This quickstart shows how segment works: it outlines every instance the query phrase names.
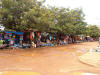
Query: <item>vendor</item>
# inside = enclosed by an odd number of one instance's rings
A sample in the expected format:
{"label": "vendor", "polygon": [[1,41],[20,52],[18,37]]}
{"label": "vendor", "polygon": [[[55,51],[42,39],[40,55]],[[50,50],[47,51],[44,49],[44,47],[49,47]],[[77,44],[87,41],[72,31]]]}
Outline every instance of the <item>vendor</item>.
{"label": "vendor", "polygon": [[99,38],[99,42],[98,40],[100,46],[100,36]]}
{"label": "vendor", "polygon": [[3,40],[0,40],[0,48],[4,47],[3,46]]}

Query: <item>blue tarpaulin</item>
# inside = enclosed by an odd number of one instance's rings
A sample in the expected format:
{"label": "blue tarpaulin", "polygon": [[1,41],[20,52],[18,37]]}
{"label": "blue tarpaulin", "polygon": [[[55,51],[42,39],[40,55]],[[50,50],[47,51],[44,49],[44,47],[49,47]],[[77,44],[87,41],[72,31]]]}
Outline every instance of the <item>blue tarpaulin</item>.
{"label": "blue tarpaulin", "polygon": [[19,35],[23,35],[24,33],[23,32],[19,32],[9,31],[2,31],[5,33],[13,33]]}

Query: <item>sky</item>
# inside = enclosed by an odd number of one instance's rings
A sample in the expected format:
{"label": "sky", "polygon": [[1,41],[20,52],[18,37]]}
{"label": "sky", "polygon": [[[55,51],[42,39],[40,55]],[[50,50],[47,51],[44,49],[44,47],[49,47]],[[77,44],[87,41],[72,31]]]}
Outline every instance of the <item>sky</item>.
{"label": "sky", "polygon": [[85,15],[86,22],[89,24],[96,25],[100,26],[100,0],[46,0],[46,3],[45,4],[47,5],[59,7],[63,7],[68,8],[69,7],[73,9],[74,8],[82,8]]}

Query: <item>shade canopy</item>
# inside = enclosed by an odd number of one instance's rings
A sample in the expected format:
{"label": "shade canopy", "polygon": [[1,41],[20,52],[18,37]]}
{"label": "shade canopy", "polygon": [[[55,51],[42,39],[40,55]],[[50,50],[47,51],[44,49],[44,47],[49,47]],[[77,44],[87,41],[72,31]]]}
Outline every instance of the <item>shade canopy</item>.
{"label": "shade canopy", "polygon": [[19,35],[23,35],[24,33],[23,32],[19,32],[11,31],[2,31],[5,33],[13,33]]}

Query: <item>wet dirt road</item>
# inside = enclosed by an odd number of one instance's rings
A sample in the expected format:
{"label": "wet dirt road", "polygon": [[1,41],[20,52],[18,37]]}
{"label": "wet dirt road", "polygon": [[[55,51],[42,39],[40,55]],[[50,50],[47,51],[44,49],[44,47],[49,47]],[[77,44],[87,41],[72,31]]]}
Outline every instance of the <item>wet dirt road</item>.
{"label": "wet dirt road", "polygon": [[95,73],[100,74],[100,68],[97,68],[83,63],[78,60],[78,57],[86,52],[91,48],[96,48],[98,46],[98,42],[85,42],[87,43],[72,44],[64,46],[54,47],[48,47],[32,49],[24,49],[8,50],[0,50],[0,72],[11,71],[20,72],[18,71],[25,72],[35,72],[40,74],[41,75],[73,75],[74,72],[82,72]]}

